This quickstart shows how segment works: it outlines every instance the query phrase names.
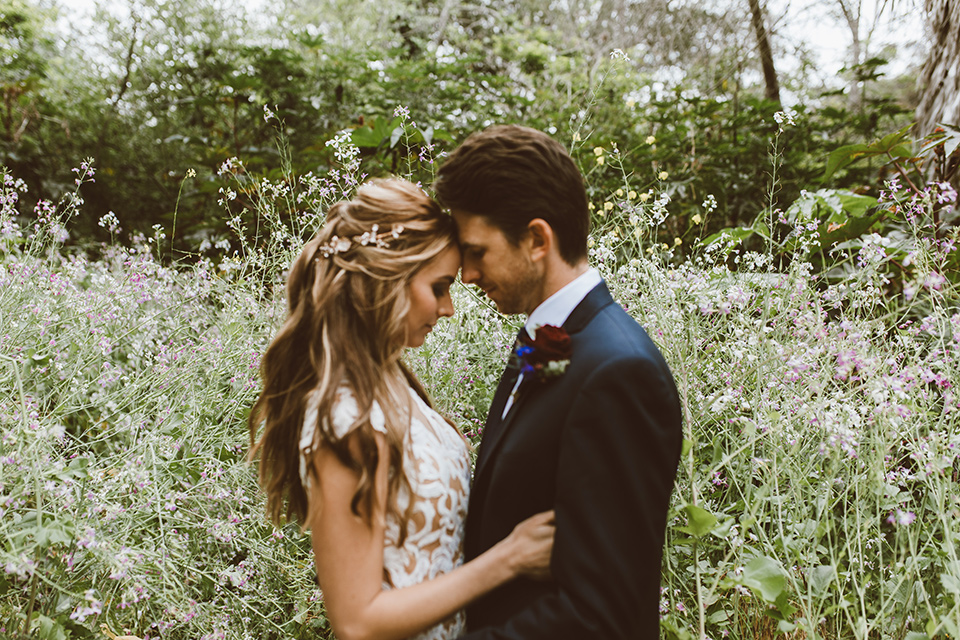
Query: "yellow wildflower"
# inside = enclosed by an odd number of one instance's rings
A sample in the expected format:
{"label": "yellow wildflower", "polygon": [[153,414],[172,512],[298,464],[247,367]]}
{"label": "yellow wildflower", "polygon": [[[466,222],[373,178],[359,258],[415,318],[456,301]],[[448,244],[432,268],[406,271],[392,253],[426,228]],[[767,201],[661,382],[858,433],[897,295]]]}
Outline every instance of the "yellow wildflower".
{"label": "yellow wildflower", "polygon": [[581,137],[579,132],[575,132],[573,136],[573,140],[574,142],[578,142],[581,141]]}
{"label": "yellow wildflower", "polygon": [[682,239],[679,237],[675,237],[674,244],[674,246],[678,246],[682,245]]}
{"label": "yellow wildflower", "polygon": [[603,147],[598,146],[593,149],[594,154],[599,157],[603,155],[604,151]]}
{"label": "yellow wildflower", "polygon": [[649,145],[652,145],[656,143],[656,139],[653,135],[649,136],[645,139],[645,143]]}
{"label": "yellow wildflower", "polygon": [[605,211],[609,211],[613,210],[614,207],[613,203],[609,201],[604,203],[604,209]]}
{"label": "yellow wildflower", "polygon": [[100,626],[102,633],[112,640],[140,640],[137,636],[129,635],[124,635],[120,636],[115,633],[103,622]]}
{"label": "yellow wildflower", "polygon": [[601,166],[605,164],[605,160],[604,156],[600,155],[596,159],[597,164]]}
{"label": "yellow wildflower", "polygon": [[632,190],[628,192],[628,199],[632,200],[637,198],[637,192]]}
{"label": "yellow wildflower", "polygon": [[628,98],[626,102],[626,107],[631,108],[635,106],[636,102],[634,98]]}
{"label": "yellow wildflower", "polygon": [[643,193],[639,195],[639,200],[644,203],[648,201],[650,197],[650,193]]}
{"label": "yellow wildflower", "polygon": [[661,171],[658,175],[658,179],[662,181],[667,179],[669,176],[668,172],[664,171]]}
{"label": "yellow wildflower", "polygon": [[589,202],[588,205],[587,204],[589,210],[593,210],[595,209],[595,205],[591,202]]}
{"label": "yellow wildflower", "polygon": [[702,221],[700,214],[696,214],[691,218],[691,222],[696,225],[699,225]]}

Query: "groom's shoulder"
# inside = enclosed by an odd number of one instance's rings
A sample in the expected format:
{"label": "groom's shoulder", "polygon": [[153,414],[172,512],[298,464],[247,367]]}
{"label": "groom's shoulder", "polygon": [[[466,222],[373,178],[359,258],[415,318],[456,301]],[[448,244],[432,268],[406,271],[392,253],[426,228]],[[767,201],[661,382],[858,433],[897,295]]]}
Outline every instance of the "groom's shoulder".
{"label": "groom's shoulder", "polygon": [[608,361],[625,359],[629,360],[655,358],[659,359],[659,351],[642,325],[615,303],[599,311],[574,339],[574,348],[578,350],[587,350],[595,357]]}

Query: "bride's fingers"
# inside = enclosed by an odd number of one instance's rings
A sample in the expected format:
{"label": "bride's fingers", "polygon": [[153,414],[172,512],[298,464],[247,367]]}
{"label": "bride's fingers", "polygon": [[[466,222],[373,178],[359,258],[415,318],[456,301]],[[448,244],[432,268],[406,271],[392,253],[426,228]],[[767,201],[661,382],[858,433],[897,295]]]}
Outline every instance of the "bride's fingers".
{"label": "bride's fingers", "polygon": [[533,517],[543,522],[551,524],[555,522],[555,510],[548,510],[550,511],[541,512]]}
{"label": "bride's fingers", "polygon": [[549,510],[531,516],[521,523],[521,525],[525,523],[533,525],[537,525],[546,524],[553,525],[555,521],[555,510]]}

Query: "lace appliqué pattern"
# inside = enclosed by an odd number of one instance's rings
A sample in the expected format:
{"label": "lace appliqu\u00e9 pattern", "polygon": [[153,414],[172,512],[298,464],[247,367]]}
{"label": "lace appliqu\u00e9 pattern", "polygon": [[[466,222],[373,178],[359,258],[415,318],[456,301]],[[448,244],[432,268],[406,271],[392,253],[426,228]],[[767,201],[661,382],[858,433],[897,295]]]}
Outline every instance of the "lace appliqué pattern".
{"label": "lace appliqu\u00e9 pattern", "polygon": [[[403,464],[413,492],[416,497],[403,546],[399,546],[399,522],[388,514],[385,530],[383,590],[414,585],[451,571],[462,564],[463,541],[470,482],[470,468],[468,447],[462,436],[424,402],[411,387],[410,393],[417,410],[428,419],[425,423],[414,416],[408,432]],[[306,459],[315,450],[318,397],[312,396],[308,401],[300,441],[300,475],[305,487],[309,487]],[[355,398],[347,388],[339,390],[333,413],[334,432],[342,438],[360,413]],[[450,640],[465,632],[465,613],[461,611],[449,619],[415,636],[409,640]],[[385,434],[385,417],[379,405],[374,403],[370,417],[373,428]],[[409,494],[402,485],[397,498],[399,511],[403,513],[410,503]]]}

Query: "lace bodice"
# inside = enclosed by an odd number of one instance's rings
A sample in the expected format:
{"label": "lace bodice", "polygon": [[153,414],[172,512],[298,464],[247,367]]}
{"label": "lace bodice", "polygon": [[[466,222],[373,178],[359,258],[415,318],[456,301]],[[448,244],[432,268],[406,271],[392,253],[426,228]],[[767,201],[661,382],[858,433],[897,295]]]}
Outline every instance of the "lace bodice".
{"label": "lace bodice", "polygon": [[[427,418],[426,423],[414,417],[407,435],[403,466],[415,498],[404,544],[399,547],[399,524],[394,517],[387,515],[385,531],[383,589],[400,588],[413,585],[448,572],[461,565],[464,530],[470,482],[470,465],[468,448],[462,436],[431,408],[410,388],[410,393],[417,410]],[[318,398],[315,394],[308,401],[300,442],[300,474],[305,487],[309,487],[310,480],[306,471],[306,458],[315,450]],[[356,398],[344,387],[339,392],[333,412],[333,429],[339,437],[344,436],[359,414]],[[412,640],[447,640],[459,636],[465,630],[465,616],[462,612],[416,636]],[[370,417],[372,427],[381,432],[386,432],[384,413],[375,401]],[[402,514],[410,502],[410,495],[402,485],[397,497],[399,510]]]}

